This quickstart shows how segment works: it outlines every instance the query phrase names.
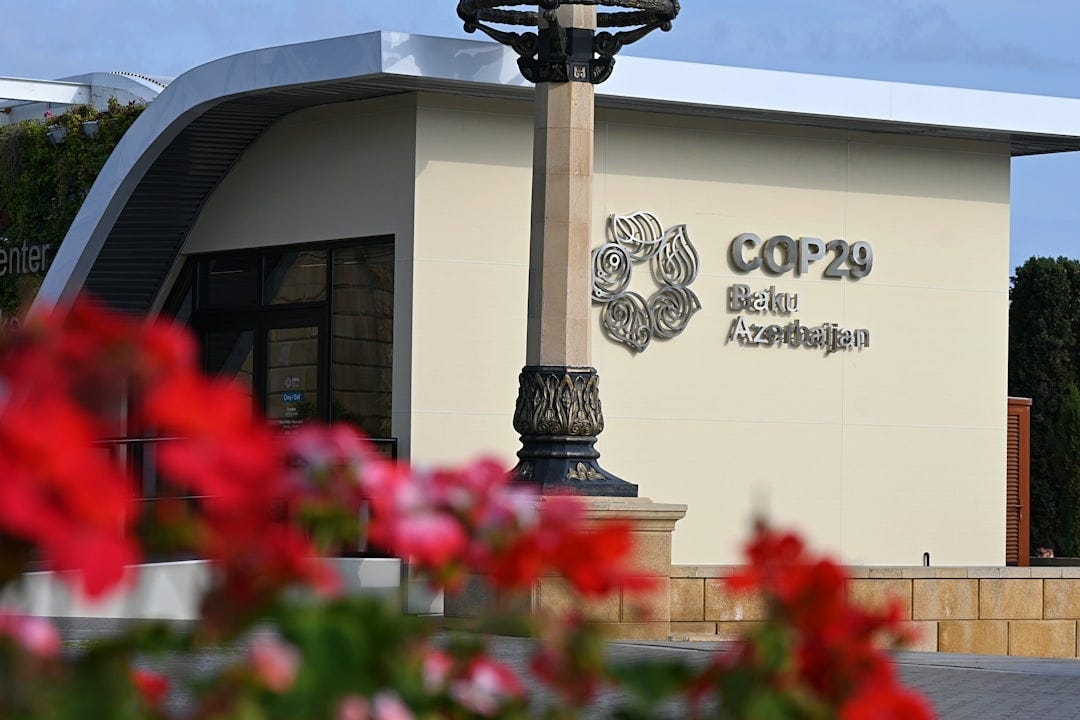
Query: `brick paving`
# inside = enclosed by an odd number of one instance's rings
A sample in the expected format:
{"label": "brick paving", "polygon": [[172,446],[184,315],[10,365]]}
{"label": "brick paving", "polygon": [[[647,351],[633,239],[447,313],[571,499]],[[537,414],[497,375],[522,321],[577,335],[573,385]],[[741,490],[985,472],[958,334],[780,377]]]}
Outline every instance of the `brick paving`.
{"label": "brick paving", "polygon": [[[900,675],[906,684],[928,696],[941,720],[1080,720],[1080,660],[1060,660],[937,653],[902,652],[895,655]],[[620,661],[651,659],[680,658],[692,663],[706,663],[715,652],[724,650],[729,644],[713,642],[611,642],[607,648],[613,659]],[[173,676],[199,675],[238,658],[241,648],[192,657],[176,658],[155,665]],[[492,654],[528,676],[528,660],[533,640],[495,636],[490,642]],[[607,718],[618,704],[619,696],[609,693],[600,697],[587,716],[591,718]],[[95,627],[84,621],[65,628],[67,637],[90,637],[108,632],[112,627]],[[671,706],[656,718],[686,718],[685,708]],[[176,697],[170,704],[178,710],[187,704],[186,698]]]}
{"label": "brick paving", "polygon": [[898,653],[897,660],[901,676],[905,683],[928,696],[942,720],[1027,720],[1074,720],[1080,717],[1080,661],[925,653]]}
{"label": "brick paving", "polygon": [[[1080,660],[1060,660],[933,653],[904,652],[894,655],[900,675],[906,685],[920,691],[927,697],[941,720],[1080,720]],[[655,659],[680,656],[691,662],[706,662],[713,652],[723,651],[726,643],[633,642],[612,642],[608,649],[616,660]],[[498,638],[493,640],[493,654],[520,669],[524,669],[530,640]],[[607,718],[618,701],[614,695],[607,695],[600,698],[590,717]],[[685,718],[685,712],[678,708],[669,708],[667,718]]]}

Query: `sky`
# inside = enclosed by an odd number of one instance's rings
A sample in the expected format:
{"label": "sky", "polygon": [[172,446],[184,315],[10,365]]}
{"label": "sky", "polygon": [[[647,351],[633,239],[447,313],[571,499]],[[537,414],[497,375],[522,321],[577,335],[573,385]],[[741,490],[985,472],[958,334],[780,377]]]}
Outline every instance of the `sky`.
{"label": "sky", "polygon": [[[1080,23],[1080,0],[682,0],[682,10],[670,33],[654,33],[623,53],[675,60],[1080,98],[1080,45],[1074,38]],[[455,14],[456,0],[94,0],[0,0],[0,76],[51,79],[92,71],[123,70],[171,77],[219,57],[258,48],[378,30],[392,30],[467,38]],[[1080,257],[1080,203],[1075,198],[1080,182],[1080,153],[1013,159],[1011,268],[1033,255]]]}

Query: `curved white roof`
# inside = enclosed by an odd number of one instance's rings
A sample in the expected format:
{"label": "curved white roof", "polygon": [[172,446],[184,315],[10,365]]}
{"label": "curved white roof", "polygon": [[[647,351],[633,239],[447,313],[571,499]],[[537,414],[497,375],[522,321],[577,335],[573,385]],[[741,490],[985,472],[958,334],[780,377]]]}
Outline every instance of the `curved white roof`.
{"label": "curved white roof", "polygon": [[[174,79],[131,127],[103,168],[59,250],[36,300],[39,305],[70,299],[85,286],[116,306],[147,312],[202,204],[242,150],[275,120],[299,108],[331,102],[426,89],[496,97],[529,98],[533,90],[520,75],[513,52],[494,43],[430,37],[393,32],[372,33],[246,52],[202,65]],[[597,105],[879,132],[990,140],[1009,143],[1015,155],[1080,150],[1080,100],[706,65],[620,56],[612,79],[597,88]]]}

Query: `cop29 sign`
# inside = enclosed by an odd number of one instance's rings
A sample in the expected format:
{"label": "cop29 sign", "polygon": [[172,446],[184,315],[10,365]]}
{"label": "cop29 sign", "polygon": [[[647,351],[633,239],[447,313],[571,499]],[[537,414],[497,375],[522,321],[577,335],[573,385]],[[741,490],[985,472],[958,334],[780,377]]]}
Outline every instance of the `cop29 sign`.
{"label": "cop29 sign", "polygon": [[[865,328],[847,329],[834,322],[828,322],[804,325],[800,319],[791,317],[801,309],[797,292],[778,290],[775,285],[755,288],[748,284],[739,283],[729,286],[727,294],[727,310],[740,313],[732,320],[726,341],[746,347],[785,347],[823,350],[826,356],[841,351],[859,350],[870,347],[870,331]],[[795,277],[808,276],[817,262],[822,264],[821,278],[856,281],[869,275],[873,268],[874,256],[871,244],[863,241],[852,243],[840,239],[825,242],[818,238],[778,235],[765,240],[753,233],[742,233],[733,240],[729,249],[731,263],[736,272],[749,274],[759,271],[768,276],[780,277],[790,273]],[[769,315],[784,322],[764,322]],[[760,317],[763,322],[753,322]]]}
{"label": "cop29 sign", "polygon": [[[735,238],[731,245],[730,252],[732,263],[739,271],[750,272],[763,267],[772,274],[779,275],[792,271],[797,275],[808,274],[810,264],[830,258],[822,277],[859,279],[869,275],[873,267],[873,251],[870,243],[861,241],[852,244],[840,239],[824,242],[818,238],[802,237],[797,241],[789,236],[777,235],[764,242],[757,234],[743,233]],[[752,259],[745,257],[749,253]]]}

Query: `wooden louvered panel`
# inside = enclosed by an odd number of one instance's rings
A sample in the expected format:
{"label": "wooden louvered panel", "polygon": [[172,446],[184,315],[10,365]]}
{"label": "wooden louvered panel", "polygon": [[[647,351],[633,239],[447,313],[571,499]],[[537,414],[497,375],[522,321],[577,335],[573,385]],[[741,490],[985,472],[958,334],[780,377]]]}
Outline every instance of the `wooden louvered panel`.
{"label": "wooden louvered panel", "polygon": [[1006,484],[1006,562],[1010,565],[1028,566],[1030,549],[1030,524],[1028,508],[1030,490],[1029,465],[1030,399],[1018,398],[1009,398],[1007,431]]}

